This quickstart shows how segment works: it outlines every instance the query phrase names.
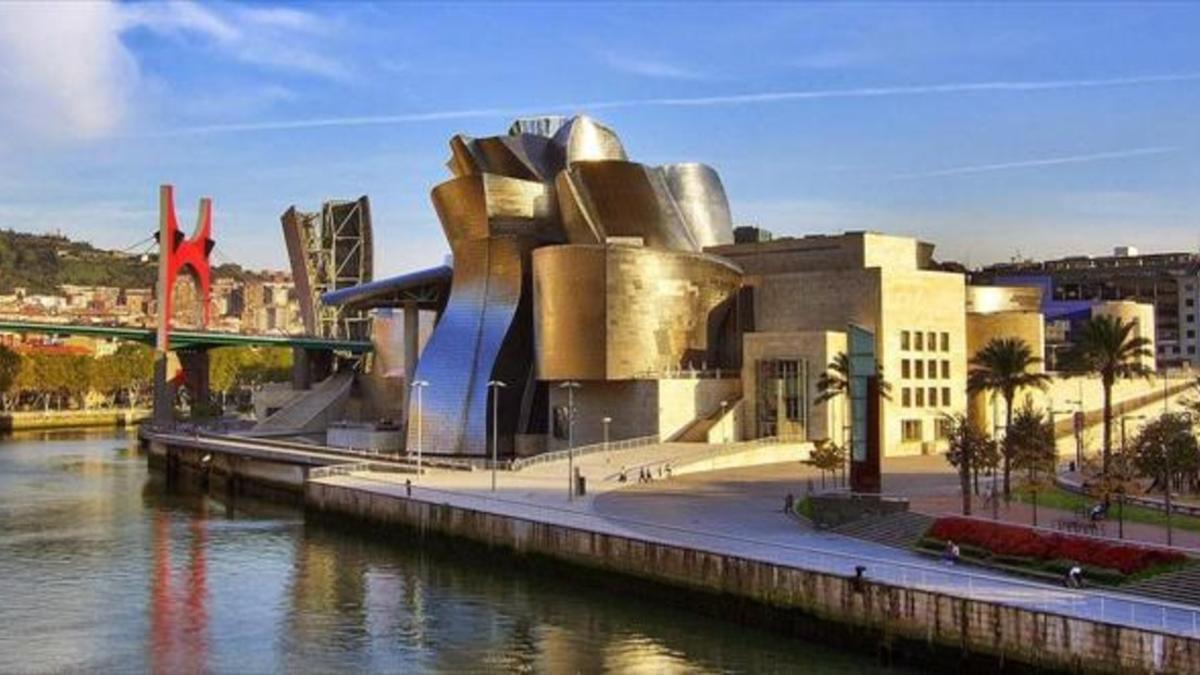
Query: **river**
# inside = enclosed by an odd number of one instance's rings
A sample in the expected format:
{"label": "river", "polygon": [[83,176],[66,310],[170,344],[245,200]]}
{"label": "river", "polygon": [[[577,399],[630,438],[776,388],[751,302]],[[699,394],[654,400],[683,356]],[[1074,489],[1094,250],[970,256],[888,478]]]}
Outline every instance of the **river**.
{"label": "river", "polygon": [[256,500],[167,488],[122,432],[35,433],[0,439],[0,672],[88,671],[339,672],[745,672],[884,673],[872,659],[697,614],[570,580],[571,575],[513,569],[514,560],[426,547],[401,533],[388,537],[305,521],[302,509]]}

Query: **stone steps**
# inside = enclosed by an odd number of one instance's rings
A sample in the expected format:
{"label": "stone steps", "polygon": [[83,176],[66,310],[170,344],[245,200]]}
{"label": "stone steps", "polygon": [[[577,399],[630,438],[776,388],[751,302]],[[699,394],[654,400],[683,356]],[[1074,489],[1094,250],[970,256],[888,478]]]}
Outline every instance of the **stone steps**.
{"label": "stone steps", "polygon": [[1140,581],[1121,586],[1119,590],[1124,593],[1200,606],[1200,563],[1193,562],[1184,568]]}
{"label": "stone steps", "polygon": [[912,512],[901,512],[879,517],[871,517],[845,524],[833,529],[832,532],[851,537],[898,548],[908,549],[913,547],[933,523],[935,519],[928,515]]}

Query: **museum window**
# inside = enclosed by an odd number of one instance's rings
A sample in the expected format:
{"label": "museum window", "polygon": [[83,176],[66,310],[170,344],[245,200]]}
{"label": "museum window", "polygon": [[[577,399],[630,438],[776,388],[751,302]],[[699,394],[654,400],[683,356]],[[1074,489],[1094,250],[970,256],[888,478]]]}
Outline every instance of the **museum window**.
{"label": "museum window", "polygon": [[951,395],[949,387],[944,387],[941,389],[942,395],[942,407],[951,407]]}
{"label": "museum window", "polygon": [[901,350],[910,350],[910,332],[906,330],[901,332]]}
{"label": "museum window", "polygon": [[919,387],[915,389],[915,407],[925,407],[925,392],[924,388]]}
{"label": "museum window", "polygon": [[923,379],[925,375],[924,374],[924,361],[919,359],[914,361],[915,365],[915,377],[918,379]]}
{"label": "museum window", "polygon": [[927,334],[927,346],[929,351],[937,351],[937,336],[936,332],[930,331]]}
{"label": "museum window", "polygon": [[807,427],[807,402],[804,395],[808,388],[808,362],[801,359],[767,359],[757,361],[756,433],[760,437],[786,435],[805,436]]}
{"label": "museum window", "polygon": [[918,441],[922,440],[922,420],[904,420],[902,423],[902,437],[903,441],[910,442]]}
{"label": "museum window", "polygon": [[902,407],[906,408],[911,407],[912,401],[911,389],[906,387],[902,389]]}
{"label": "museum window", "polygon": [[942,379],[950,379],[950,364],[949,360],[941,360],[941,375]]}
{"label": "museum window", "polygon": [[937,359],[929,359],[927,363],[927,371],[929,378],[936,379],[938,375],[937,363]]}
{"label": "museum window", "polygon": [[946,418],[940,418],[935,421],[935,438],[938,440],[944,440],[950,438],[953,430],[953,421]]}
{"label": "museum window", "polygon": [[945,352],[949,351],[949,332],[942,332],[940,335],[940,343],[941,351]]}
{"label": "museum window", "polygon": [[911,363],[909,359],[903,359],[901,362],[901,378],[907,379],[911,377]]}
{"label": "museum window", "polygon": [[920,331],[916,331],[914,334],[914,351],[924,351],[924,333]]}
{"label": "museum window", "polygon": [[928,401],[930,407],[938,407],[938,396],[937,398],[938,391],[936,387],[928,387]]}

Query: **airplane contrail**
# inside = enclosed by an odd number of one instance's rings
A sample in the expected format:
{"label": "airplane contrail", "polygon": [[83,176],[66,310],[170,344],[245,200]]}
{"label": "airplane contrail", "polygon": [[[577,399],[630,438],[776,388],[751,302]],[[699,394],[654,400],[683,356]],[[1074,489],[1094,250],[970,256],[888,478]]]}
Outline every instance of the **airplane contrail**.
{"label": "airplane contrail", "polygon": [[507,117],[563,112],[642,107],[693,107],[766,104],[795,101],[999,92],[1027,92],[1120,87],[1200,80],[1200,72],[1180,73],[1097,79],[1032,80],[946,83],[941,84],[782,91],[695,97],[667,97],[552,104],[545,106],[513,108],[480,108],[397,114],[352,116],[206,125],[180,128],[153,135],[164,136],[304,129],[308,128],[389,125],[453,119]]}
{"label": "airplane contrail", "polygon": [[1008,162],[957,166],[934,170],[892,175],[888,180],[902,180],[984,173],[988,172],[1071,164],[1077,164],[1171,153],[1180,150],[1175,146],[1154,146],[1096,153],[1028,159]]}

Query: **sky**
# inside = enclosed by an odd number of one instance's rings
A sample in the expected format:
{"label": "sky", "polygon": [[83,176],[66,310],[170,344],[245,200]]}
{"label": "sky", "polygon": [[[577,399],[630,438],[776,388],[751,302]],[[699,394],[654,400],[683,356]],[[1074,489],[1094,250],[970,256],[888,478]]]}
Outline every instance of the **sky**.
{"label": "sky", "polygon": [[783,236],[867,230],[916,236],[937,244],[937,256],[975,266],[1011,259],[1106,253],[1126,243],[1145,251],[1200,250],[1200,4],[780,4],[445,4],[379,3],[281,4],[56,2],[0,2],[0,228],[61,233],[109,248],[128,247],[155,231],[158,184],[175,184],[181,223],[192,223],[198,197],[213,197],[218,258],[257,268],[286,266],[279,216],[291,204],[314,211],[324,199],[369,195],[374,213],[377,276],[437,265],[449,250],[428,198],[431,188],[449,177],[444,165],[451,135],[501,135],[515,116],[588,113],[617,130],[632,160],[650,164],[700,160],[721,173],[736,223],[758,225]]}

